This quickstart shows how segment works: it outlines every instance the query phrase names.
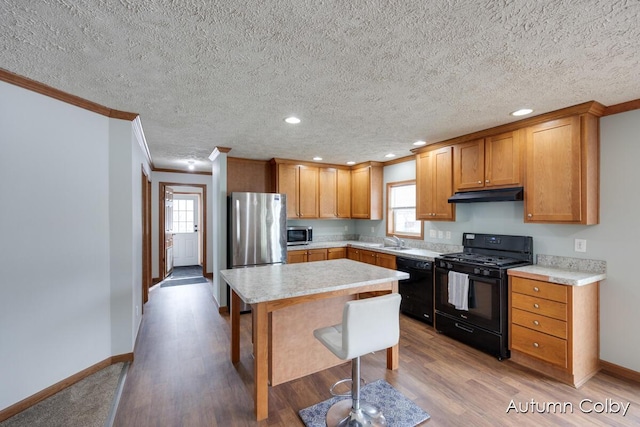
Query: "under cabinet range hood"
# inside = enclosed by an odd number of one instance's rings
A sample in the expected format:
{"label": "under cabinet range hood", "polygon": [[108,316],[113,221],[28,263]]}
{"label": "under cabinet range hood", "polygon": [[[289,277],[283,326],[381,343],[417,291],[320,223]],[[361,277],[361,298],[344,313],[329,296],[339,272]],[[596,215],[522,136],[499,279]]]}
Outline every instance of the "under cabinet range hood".
{"label": "under cabinet range hood", "polygon": [[519,201],[523,200],[523,187],[515,187],[511,188],[494,189],[474,191],[460,192],[456,192],[453,196],[448,199],[448,203],[468,203],[485,202],[508,201]]}

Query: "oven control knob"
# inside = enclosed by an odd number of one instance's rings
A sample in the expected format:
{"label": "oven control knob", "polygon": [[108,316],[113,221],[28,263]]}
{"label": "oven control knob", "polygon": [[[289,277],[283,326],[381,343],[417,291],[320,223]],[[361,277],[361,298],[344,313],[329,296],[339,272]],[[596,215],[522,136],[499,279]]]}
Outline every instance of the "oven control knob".
{"label": "oven control knob", "polygon": [[446,266],[448,269],[452,269],[453,267],[454,266],[450,263],[447,263]]}
{"label": "oven control knob", "polygon": [[486,276],[489,276],[490,275],[490,271],[488,270],[483,270],[482,274]]}
{"label": "oven control knob", "polygon": [[474,268],[474,274],[480,274],[481,272],[482,271],[478,268]]}

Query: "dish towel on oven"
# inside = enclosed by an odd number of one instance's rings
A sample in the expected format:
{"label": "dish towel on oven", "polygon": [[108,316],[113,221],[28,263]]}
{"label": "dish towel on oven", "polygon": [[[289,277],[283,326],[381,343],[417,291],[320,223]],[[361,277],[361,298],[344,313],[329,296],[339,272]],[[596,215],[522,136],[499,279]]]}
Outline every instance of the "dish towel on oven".
{"label": "dish towel on oven", "polygon": [[448,302],[456,307],[456,309],[468,311],[469,283],[469,279],[467,274],[449,271],[448,276]]}

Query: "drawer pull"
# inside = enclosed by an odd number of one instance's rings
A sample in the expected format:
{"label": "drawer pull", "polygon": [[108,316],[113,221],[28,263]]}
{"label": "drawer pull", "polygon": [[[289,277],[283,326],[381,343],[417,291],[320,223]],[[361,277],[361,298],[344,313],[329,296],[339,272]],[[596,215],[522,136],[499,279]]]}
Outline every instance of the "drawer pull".
{"label": "drawer pull", "polygon": [[539,326],[539,321],[535,320],[533,322],[534,325]]}
{"label": "drawer pull", "polygon": [[538,348],[539,348],[539,344],[536,342],[534,342],[533,345],[533,347]]}
{"label": "drawer pull", "polygon": [[539,292],[539,288],[536,286],[532,289],[536,292]]}
{"label": "drawer pull", "polygon": [[534,308],[538,309],[539,308],[539,304],[535,303],[533,305]]}
{"label": "drawer pull", "polygon": [[461,323],[456,322],[455,325],[457,328],[465,331],[469,333],[474,333],[474,329],[468,327],[460,324]]}

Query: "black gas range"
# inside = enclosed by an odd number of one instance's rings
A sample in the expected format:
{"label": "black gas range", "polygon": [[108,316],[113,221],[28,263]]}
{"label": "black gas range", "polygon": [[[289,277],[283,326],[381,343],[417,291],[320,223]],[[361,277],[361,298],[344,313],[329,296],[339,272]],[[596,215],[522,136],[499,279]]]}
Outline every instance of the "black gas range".
{"label": "black gas range", "polygon": [[508,344],[508,279],[506,271],[510,268],[532,264],[533,260],[533,242],[530,236],[521,236],[469,233],[463,233],[463,252],[442,255],[435,259],[435,328],[440,332],[494,355],[500,360],[509,357]]}

